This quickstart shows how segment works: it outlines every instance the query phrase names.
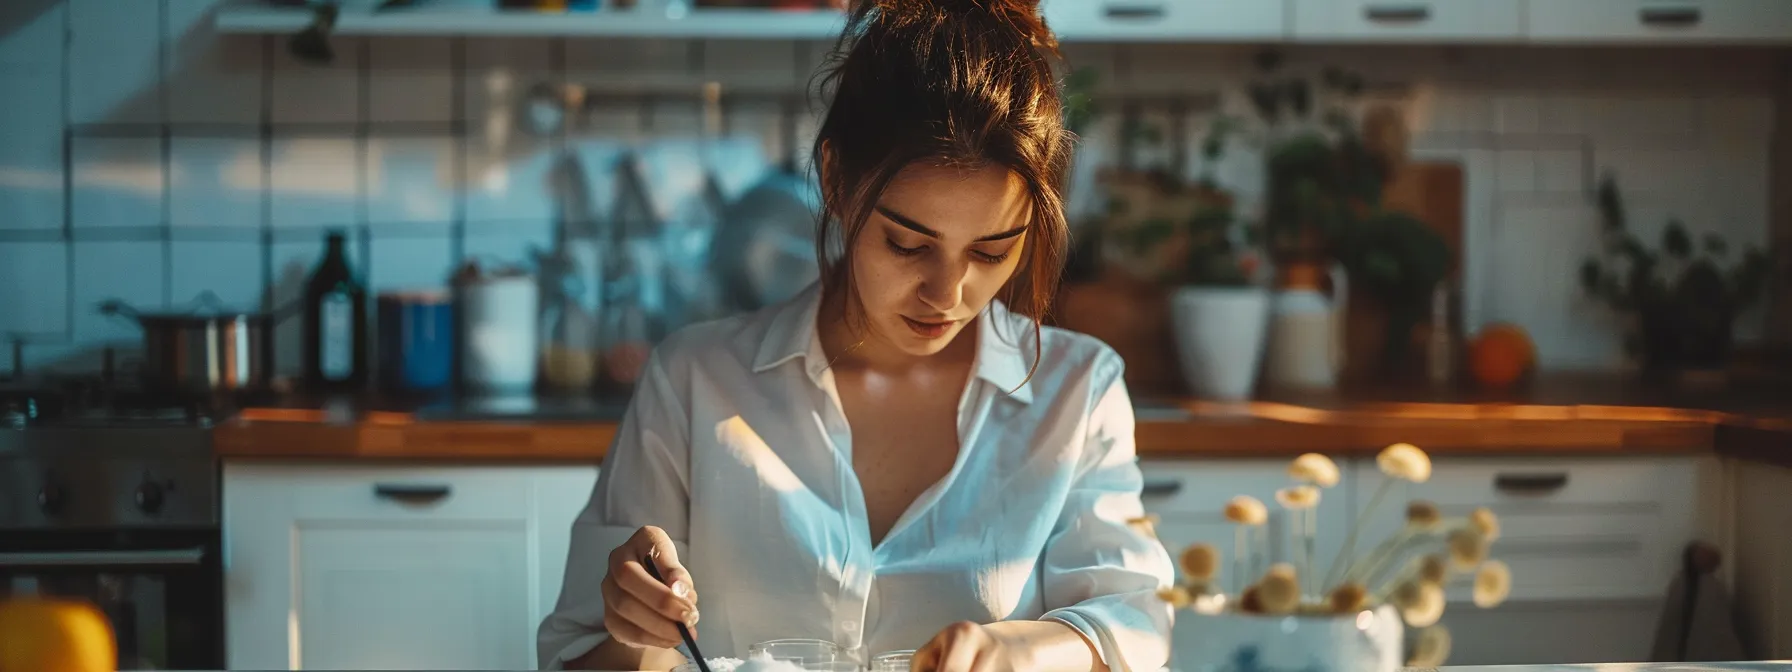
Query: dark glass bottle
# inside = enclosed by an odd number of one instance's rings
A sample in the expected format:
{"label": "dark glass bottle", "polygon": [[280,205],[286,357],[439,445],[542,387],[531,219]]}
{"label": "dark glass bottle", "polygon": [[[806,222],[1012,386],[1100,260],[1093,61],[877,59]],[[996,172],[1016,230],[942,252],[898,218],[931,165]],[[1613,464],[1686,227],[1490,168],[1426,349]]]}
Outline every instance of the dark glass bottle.
{"label": "dark glass bottle", "polygon": [[331,231],[328,235],[325,254],[309,278],[305,287],[304,374],[308,389],[320,391],[358,391],[364,389],[368,380],[366,291],[356,280],[346,258],[345,234]]}

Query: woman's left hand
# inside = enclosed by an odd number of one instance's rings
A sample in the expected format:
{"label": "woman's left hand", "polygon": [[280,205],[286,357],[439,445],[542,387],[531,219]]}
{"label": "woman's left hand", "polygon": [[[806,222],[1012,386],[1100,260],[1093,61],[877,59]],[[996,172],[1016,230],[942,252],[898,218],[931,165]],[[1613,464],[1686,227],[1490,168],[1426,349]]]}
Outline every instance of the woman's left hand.
{"label": "woman's left hand", "polygon": [[1021,658],[1027,657],[1020,646],[989,627],[969,622],[959,622],[945,628],[915,653],[911,663],[911,669],[920,672],[992,672],[1013,670],[1022,671]]}

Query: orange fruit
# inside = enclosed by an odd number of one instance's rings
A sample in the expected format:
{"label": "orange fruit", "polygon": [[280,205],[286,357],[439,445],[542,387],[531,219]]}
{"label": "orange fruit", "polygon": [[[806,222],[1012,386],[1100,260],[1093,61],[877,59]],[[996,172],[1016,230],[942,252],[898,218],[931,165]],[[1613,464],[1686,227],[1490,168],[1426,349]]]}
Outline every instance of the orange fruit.
{"label": "orange fruit", "polygon": [[23,597],[0,601],[0,672],[115,672],[117,663],[117,651],[111,624],[103,613],[87,603],[53,598]]}
{"label": "orange fruit", "polygon": [[1473,379],[1482,386],[1492,388],[1506,388],[1518,383],[1535,365],[1535,346],[1523,328],[1509,323],[1493,323],[1483,327],[1469,345],[1468,366]]}

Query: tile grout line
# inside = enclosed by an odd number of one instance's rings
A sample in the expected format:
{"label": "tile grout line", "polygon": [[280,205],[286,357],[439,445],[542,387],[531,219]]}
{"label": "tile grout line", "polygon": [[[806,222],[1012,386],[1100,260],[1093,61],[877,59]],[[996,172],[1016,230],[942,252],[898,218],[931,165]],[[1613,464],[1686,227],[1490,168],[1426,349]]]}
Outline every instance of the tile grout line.
{"label": "tile grout line", "polygon": [[450,85],[450,132],[454,139],[452,146],[453,181],[454,187],[451,221],[449,228],[450,252],[450,275],[464,263],[466,248],[469,176],[468,148],[469,142],[466,81],[467,71],[467,41],[465,37],[454,37],[449,41],[451,78]]}
{"label": "tile grout line", "polygon": [[172,130],[170,97],[168,92],[170,7],[169,0],[159,0],[157,33],[159,76],[156,84],[158,105],[161,122],[160,130],[161,174],[161,205],[162,225],[161,250],[163,263],[162,284],[162,304],[166,310],[174,305],[173,291],[174,261],[173,256],[172,183],[174,176],[172,162]]}
{"label": "tile grout line", "polygon": [[356,130],[356,180],[357,194],[353,229],[360,258],[360,283],[364,291],[371,291],[371,280],[374,268],[371,252],[372,232],[369,220],[371,191],[368,164],[370,156],[372,106],[372,39],[362,38],[357,43],[359,57],[356,70],[359,93]]}
{"label": "tile grout line", "polygon": [[275,277],[273,257],[272,196],[273,140],[272,100],[275,58],[275,38],[271,35],[262,37],[262,68],[258,133],[260,148],[260,204],[259,249],[261,264],[263,310],[276,310]]}
{"label": "tile grout line", "polygon": [[61,104],[63,171],[62,179],[63,191],[63,215],[62,230],[64,245],[65,269],[64,323],[60,343],[71,344],[75,341],[74,317],[75,287],[75,259],[73,237],[73,205],[74,197],[73,158],[72,71],[73,23],[72,10],[65,4],[63,10],[63,24],[61,70]]}

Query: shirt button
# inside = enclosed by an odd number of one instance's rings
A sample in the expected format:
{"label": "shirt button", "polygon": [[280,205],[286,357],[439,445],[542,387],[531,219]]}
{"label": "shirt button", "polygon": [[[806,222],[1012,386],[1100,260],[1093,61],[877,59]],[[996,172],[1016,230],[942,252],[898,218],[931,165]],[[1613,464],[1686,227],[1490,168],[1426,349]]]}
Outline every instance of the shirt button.
{"label": "shirt button", "polygon": [[851,620],[847,620],[842,622],[841,621],[841,626],[845,631],[850,632],[858,631],[858,622]]}

